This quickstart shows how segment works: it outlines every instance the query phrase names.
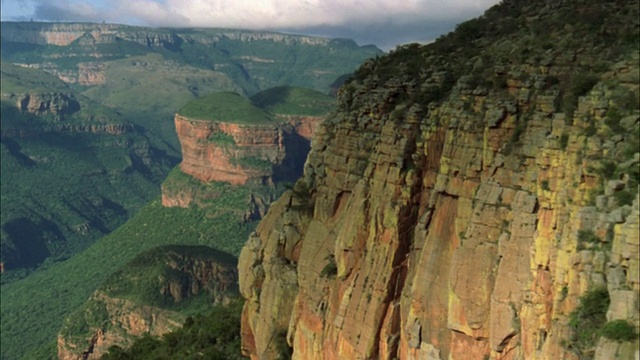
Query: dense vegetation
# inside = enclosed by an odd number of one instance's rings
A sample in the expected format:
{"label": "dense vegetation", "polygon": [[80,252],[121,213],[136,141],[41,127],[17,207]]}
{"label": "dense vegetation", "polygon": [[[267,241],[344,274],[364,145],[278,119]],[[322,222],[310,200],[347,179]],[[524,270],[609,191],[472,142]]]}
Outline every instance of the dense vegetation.
{"label": "dense vegetation", "polygon": [[[188,280],[183,272],[190,272],[195,263],[214,262],[228,269],[235,269],[237,265],[236,258],[229,254],[204,246],[167,245],[154,248],[148,251],[141,253],[108,277],[98,290],[103,292],[108,296],[121,299],[126,299],[138,304],[171,309],[182,309],[190,306],[183,302],[192,299],[176,299],[169,293],[163,293],[163,286],[174,281],[183,285],[188,285]],[[204,284],[199,290],[209,296],[210,300],[213,301],[213,293],[217,284]],[[237,294],[237,283],[232,283],[227,290],[229,296]]]}
{"label": "dense vegetation", "polygon": [[582,359],[593,359],[596,346],[600,337],[619,342],[628,341],[633,341],[637,339],[636,327],[626,320],[620,319],[607,322],[607,313],[611,300],[608,292],[606,288],[600,287],[589,290],[580,297],[578,305],[569,315],[569,326],[572,331],[570,339],[564,341],[564,346]]}
{"label": "dense vegetation", "polygon": [[[2,261],[7,272],[2,276],[2,283],[21,277],[29,270],[47,261],[51,262],[65,259],[90,245],[93,241],[115,229],[143,204],[157,195],[159,184],[177,159],[150,145],[154,138],[139,133],[115,112],[81,96],[76,96],[71,89],[55,77],[38,70],[21,68],[2,62],[2,88],[14,95],[4,95],[0,105],[2,135],[0,139],[1,157],[1,233]],[[43,97],[58,93],[67,103],[60,113],[45,112],[42,116],[18,110],[16,103],[25,89],[35,89],[30,93]],[[120,130],[108,134],[110,126]]]}
{"label": "dense vegetation", "polygon": [[312,116],[318,116],[325,115],[334,109],[336,100],[332,97],[309,89],[294,87],[280,86],[274,88],[268,89],[256,94],[251,97],[251,101],[258,106],[274,114],[283,115]]}
{"label": "dense vegetation", "polygon": [[[203,210],[195,206],[187,209],[162,207],[159,198],[143,208],[125,224],[84,251],[63,262],[51,264],[20,281],[3,285],[1,314],[2,320],[2,359],[34,359],[26,352],[36,350],[51,355],[55,350],[55,343],[49,343],[55,338],[64,318],[72,311],[80,307],[90,295],[112,272],[116,271],[141,252],[165,244],[207,245],[237,255],[256,223],[244,223],[240,215],[246,211],[246,203],[238,199],[230,184],[215,201],[210,202],[215,205]],[[40,350],[44,345],[47,350]]]}
{"label": "dense vegetation", "polygon": [[[500,72],[500,68],[516,62],[526,66],[545,66],[565,60],[567,49],[583,49],[591,53],[596,61],[584,64],[571,64],[572,70],[559,78],[549,78],[546,85],[547,90],[559,90],[563,95],[562,107],[568,114],[577,107],[578,96],[582,95],[595,84],[596,75],[603,72],[630,51],[638,51],[639,37],[637,24],[618,19],[639,17],[640,11],[634,4],[622,1],[583,1],[577,9],[573,4],[538,1],[530,2],[515,0],[503,1],[486,11],[483,16],[459,24],[454,32],[442,36],[433,43],[425,46],[413,44],[398,47],[387,56],[377,57],[364,63],[346,83],[345,90],[347,97],[354,97],[355,83],[362,83],[371,88],[391,88],[401,83],[414,85],[406,89],[399,89],[399,100],[408,109],[413,104],[425,104],[442,99],[456,83],[465,84],[470,89],[485,89],[504,90],[507,85],[507,74]],[[523,74],[522,80],[532,81]],[[349,101],[348,106],[357,104]]]}
{"label": "dense vegetation", "polygon": [[243,124],[256,124],[267,123],[273,120],[271,115],[262,109],[256,106],[247,98],[235,93],[225,92],[220,92],[201,97],[191,101],[179,110],[178,114],[189,118],[201,120],[217,120],[215,121]]}
{"label": "dense vegetation", "polygon": [[579,304],[570,315],[569,321],[569,325],[573,331],[570,341],[565,344],[569,349],[575,352],[579,356],[589,356],[593,354],[598,339],[601,334],[601,328],[606,324],[606,313],[610,303],[610,299],[609,294],[606,288],[595,288],[585,293],[579,300]]}
{"label": "dense vegetation", "polygon": [[145,337],[138,340],[127,350],[117,347],[110,348],[109,352],[101,357],[102,360],[189,359],[234,360],[243,358],[240,353],[240,318],[242,306],[240,301],[227,306],[215,306],[208,313],[187,318],[183,327],[173,332],[166,334],[160,338]]}
{"label": "dense vegetation", "polygon": [[265,90],[249,98],[244,97],[236,93],[228,92],[215,93],[192,100],[179,110],[178,114],[193,119],[226,122],[253,125],[273,121],[275,115],[309,116],[319,116],[326,115],[335,108],[335,98],[313,90],[287,86],[280,86]]}
{"label": "dense vegetation", "polygon": [[[125,315],[138,317],[147,323],[150,331],[154,331],[160,325],[156,323],[168,321],[157,318],[168,319],[169,323],[182,323],[186,316],[209,311],[213,304],[221,304],[238,300],[236,259],[229,254],[204,246],[167,245],[157,247],[141,253],[108,277],[85,304],[67,316],[59,333],[70,346],[88,346],[88,341],[98,330],[112,337],[120,338],[123,342],[136,340],[134,335],[127,333],[122,327],[115,325],[113,319]],[[150,306],[155,308],[156,316],[149,314]],[[114,306],[122,306],[115,311]]]}
{"label": "dense vegetation", "polygon": [[[68,46],[41,45],[18,42],[20,37],[4,37],[14,29],[21,28],[27,31],[45,31],[55,24],[2,22],[2,226],[2,253],[5,269],[14,269],[2,274],[2,359],[41,359],[53,354],[55,335],[67,314],[80,306],[102,281],[139,252],[159,245],[176,243],[209,245],[236,254],[255,224],[248,208],[247,191],[224,185],[198,188],[211,196],[190,209],[164,209],[157,200],[140,210],[141,205],[159,195],[159,185],[181,156],[173,122],[175,111],[192,99],[214,92],[231,91],[247,96],[273,86],[286,84],[311,87],[324,92],[339,75],[351,72],[363,60],[381,52],[376,47],[359,47],[352,41],[330,41],[325,45],[317,45],[292,38],[288,40],[261,39],[264,33],[229,30],[156,29],[116,26],[119,36],[111,43],[95,43],[90,30]],[[19,111],[15,104],[21,95],[28,93],[64,94],[74,105],[68,113],[32,115]],[[97,84],[85,85],[77,83],[79,63],[89,64],[97,80]],[[106,125],[125,125],[124,134],[110,135],[99,130]],[[112,231],[137,212],[128,224],[89,247],[98,238]],[[67,84],[40,69],[71,79]],[[37,69],[14,66],[10,63],[26,64]],[[197,205],[208,205],[214,204],[206,211]],[[276,38],[288,35],[270,34]]]}

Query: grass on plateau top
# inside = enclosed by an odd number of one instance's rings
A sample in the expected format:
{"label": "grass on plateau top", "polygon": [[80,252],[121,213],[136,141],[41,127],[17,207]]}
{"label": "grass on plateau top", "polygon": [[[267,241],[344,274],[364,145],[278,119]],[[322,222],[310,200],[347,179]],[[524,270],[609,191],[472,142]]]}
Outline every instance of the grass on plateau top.
{"label": "grass on plateau top", "polygon": [[270,114],[254,105],[250,100],[236,93],[230,92],[219,92],[198,98],[190,102],[179,110],[177,114],[190,118],[201,120],[207,120],[252,125],[267,123],[271,122],[272,118]]}

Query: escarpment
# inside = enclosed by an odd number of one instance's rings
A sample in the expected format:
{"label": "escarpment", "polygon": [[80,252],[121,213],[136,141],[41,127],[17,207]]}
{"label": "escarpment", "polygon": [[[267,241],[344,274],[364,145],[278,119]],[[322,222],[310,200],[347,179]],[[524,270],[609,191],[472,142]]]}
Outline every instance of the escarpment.
{"label": "escarpment", "polygon": [[[41,69],[68,83],[77,84],[91,95],[103,101],[121,91],[130,91],[131,87],[160,86],[153,80],[160,74],[148,71],[147,67],[133,65],[148,63],[150,59],[162,59],[161,63],[166,90],[179,84],[196,96],[213,91],[241,89],[250,94],[285,83],[325,91],[334,79],[351,71],[362,61],[382,52],[374,46],[358,46],[353,40],[324,38],[264,31],[204,28],[178,29],[142,27],[112,24],[82,23],[18,22],[2,21],[1,29],[3,60],[26,67]],[[111,105],[123,105],[116,95]],[[190,55],[195,53],[201,54],[194,58]],[[318,51],[323,56],[315,56]],[[162,99],[168,103],[172,99]]]}
{"label": "escarpment", "polygon": [[[363,65],[340,91],[337,114],[323,122],[316,132],[302,178],[272,206],[245,246],[239,259],[240,291],[247,300],[243,314],[243,352],[253,359],[275,359],[290,350],[294,359],[629,359],[638,356],[638,299],[640,291],[638,233],[639,129],[638,2],[616,2],[616,6],[579,1],[522,3],[507,0],[477,19],[461,24],[455,32],[427,46],[409,45]],[[582,310],[587,305],[597,309],[587,317]],[[589,13],[602,20],[595,30]],[[618,325],[625,336],[608,331]]]}

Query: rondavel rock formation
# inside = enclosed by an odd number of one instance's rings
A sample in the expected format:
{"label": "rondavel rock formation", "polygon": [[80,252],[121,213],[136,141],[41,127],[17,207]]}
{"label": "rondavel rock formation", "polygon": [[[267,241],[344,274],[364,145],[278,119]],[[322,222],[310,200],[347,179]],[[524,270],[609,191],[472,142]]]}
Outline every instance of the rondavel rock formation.
{"label": "rondavel rock formation", "polygon": [[457,31],[426,46],[409,45],[364,64],[339,92],[337,113],[318,126],[302,178],[274,204],[246,244],[239,259],[240,292],[247,299],[243,313],[243,352],[253,359],[287,358],[287,347],[298,360],[331,359],[638,359],[639,310],[639,134],[638,1],[506,1],[490,9],[483,17],[459,25]]}
{"label": "rondavel rock formation", "polygon": [[[283,114],[273,114],[274,120],[252,124],[244,124],[222,119],[213,121],[186,117],[178,113],[175,117],[176,132],[180,141],[183,159],[179,169],[185,174],[204,183],[213,181],[230,183],[236,185],[273,185],[277,182],[286,181],[293,181],[301,175],[304,162],[309,149],[311,138],[318,124],[325,118],[327,114],[318,116]],[[194,198],[198,198],[197,189],[188,187],[173,188],[163,185],[162,198],[163,205],[169,207],[188,207]],[[255,200],[260,202],[261,213],[264,214],[269,201]]]}

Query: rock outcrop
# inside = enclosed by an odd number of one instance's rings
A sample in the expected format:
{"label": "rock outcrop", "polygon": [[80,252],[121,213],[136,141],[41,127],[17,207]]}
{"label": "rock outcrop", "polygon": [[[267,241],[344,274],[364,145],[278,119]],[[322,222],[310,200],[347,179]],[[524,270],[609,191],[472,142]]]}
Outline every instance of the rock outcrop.
{"label": "rock outcrop", "polygon": [[[269,182],[272,174],[272,167],[281,163],[285,158],[284,137],[284,131],[275,124],[245,125],[217,122],[195,120],[176,115],[175,120],[176,130],[181,143],[183,158],[180,168],[184,173],[205,182],[212,181],[221,181],[236,184],[244,184],[250,180]],[[255,166],[249,166],[236,161],[240,159],[255,159]]]}
{"label": "rock outcrop", "polygon": [[[237,269],[230,255],[213,254],[211,249],[203,247],[189,247],[170,246],[156,249],[148,253],[141,254],[128,266],[112,275],[106,283],[92,295],[83,308],[70,315],[65,321],[63,328],[58,337],[58,358],[62,360],[99,359],[113,345],[125,348],[132,344],[135,339],[146,335],[159,336],[181,327],[186,317],[175,304],[185,304],[196,296],[207,296],[205,303],[216,305],[225,304],[237,298]],[[162,269],[158,274],[155,269],[159,267]]]}
{"label": "rock outcrop", "polygon": [[[123,122],[118,122],[103,115],[91,115],[91,111],[80,112],[83,106],[72,93],[52,92],[35,92],[33,93],[7,93],[0,96],[7,104],[3,105],[6,109],[7,117],[0,130],[0,136],[4,137],[19,138],[32,137],[51,132],[62,133],[87,133],[117,135],[134,132],[134,124]],[[85,107],[90,107],[95,104],[84,104]],[[18,113],[14,113],[14,108],[10,103],[14,105]]]}
{"label": "rock outcrop", "polygon": [[[195,101],[214,106],[210,114],[206,112],[208,119],[198,119],[179,113],[175,115],[175,126],[181,146],[183,160],[179,166],[182,173],[198,182],[187,187],[188,178],[181,181],[182,185],[178,185],[176,181],[165,182],[162,191],[162,204],[168,207],[188,207],[196,198],[202,200],[216,195],[212,194],[206,195],[199,184],[213,182],[224,182],[236,185],[266,185],[270,186],[283,181],[295,181],[302,173],[303,166],[310,147],[310,140],[319,124],[328,114],[328,110],[307,105],[314,112],[319,112],[318,116],[273,113],[264,110],[247,99],[231,93],[220,93]],[[264,215],[272,199],[254,194],[248,201],[251,210],[245,217],[254,219],[260,218]],[[280,87],[278,91],[303,92],[325,106],[327,102],[333,104],[333,99],[325,95],[308,90]],[[243,111],[254,116],[252,121],[228,115]],[[232,103],[233,111],[227,112],[228,103]],[[279,99],[281,105],[289,103],[283,99]],[[269,89],[260,95],[270,95]]]}
{"label": "rock outcrop", "polygon": [[[366,63],[340,91],[337,115],[322,122],[315,135],[302,179],[273,205],[245,246],[239,259],[240,291],[247,301],[243,313],[243,352],[253,359],[277,359],[288,345],[295,359],[575,359],[594,356],[598,359],[631,359],[638,356],[638,341],[606,340],[601,329],[585,344],[577,340],[583,331],[574,312],[587,292],[605,287],[606,321],[622,320],[637,334],[640,323],[637,312],[640,291],[638,233],[638,119],[638,46],[623,42],[637,36],[637,1],[617,4],[622,10],[579,1],[524,3],[506,0],[481,18],[458,26],[458,31],[426,47],[406,46],[386,57]],[[537,45],[529,30],[543,33],[559,41]],[[597,14],[605,31],[594,31],[588,14]],[[561,20],[579,12],[577,21],[565,25]]]}
{"label": "rock outcrop", "polygon": [[300,137],[310,139],[316,126],[323,118],[316,117],[286,118],[291,123],[282,122],[266,125],[244,125],[220,122],[200,121],[176,115],[175,120],[176,130],[180,139],[183,157],[180,167],[183,172],[205,182],[212,181],[221,181],[236,184],[244,184],[250,181],[265,183],[273,183],[273,177],[287,177],[286,173],[276,174],[274,169],[282,165],[287,156],[293,157],[297,156],[304,159],[305,153],[300,154],[301,148],[291,148],[287,150],[286,144],[294,142],[293,138]]}
{"label": "rock outcrop", "polygon": [[20,111],[27,112],[36,115],[55,115],[60,116],[69,115],[79,110],[80,106],[72,94],[54,93],[38,93],[34,94],[24,94],[18,98],[16,105]]}

